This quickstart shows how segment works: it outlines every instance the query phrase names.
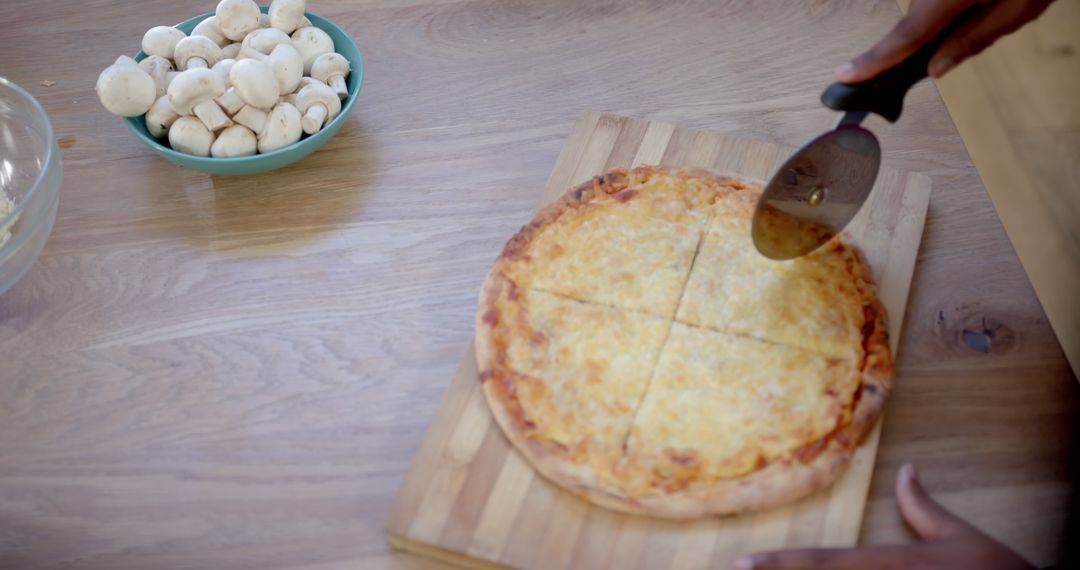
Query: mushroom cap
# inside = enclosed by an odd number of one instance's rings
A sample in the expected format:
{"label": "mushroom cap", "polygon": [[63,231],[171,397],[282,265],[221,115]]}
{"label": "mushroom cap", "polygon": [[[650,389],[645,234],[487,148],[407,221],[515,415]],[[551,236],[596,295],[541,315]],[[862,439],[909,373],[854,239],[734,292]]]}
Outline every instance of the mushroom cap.
{"label": "mushroom cap", "polygon": [[269,7],[268,13],[272,27],[280,30],[286,33],[291,33],[301,26],[301,22],[304,17],[306,9],[306,4],[305,0],[273,0]]}
{"label": "mushroom cap", "polygon": [[337,75],[348,76],[350,72],[350,62],[342,55],[335,52],[320,54],[311,64],[310,76],[322,82],[326,82],[331,77]]}
{"label": "mushroom cap", "polygon": [[286,44],[291,44],[291,39],[288,34],[274,28],[262,28],[249,33],[243,40],[241,50],[248,54],[253,51],[263,55],[269,54],[277,45]]}
{"label": "mushroom cap", "polygon": [[301,114],[293,105],[280,101],[273,109],[267,119],[267,126],[258,137],[258,152],[266,153],[281,148],[299,140],[302,135]]}
{"label": "mushroom cap", "polygon": [[178,68],[183,70],[188,68],[188,62],[190,58],[197,57],[206,61],[208,67],[211,67],[222,59],[222,51],[220,47],[209,38],[204,36],[190,36],[178,42],[175,49],[174,58],[176,64]]}
{"label": "mushroom cap", "polygon": [[215,73],[221,78],[225,85],[226,89],[231,86],[231,81],[229,77],[230,70],[238,61],[234,59],[227,58],[221,60],[214,65],[211,69]]}
{"label": "mushroom cap", "polygon": [[224,81],[211,69],[198,68],[185,71],[175,78],[169,85],[167,91],[170,103],[175,111],[182,115],[189,115],[193,113],[193,108],[201,102],[213,99],[223,94],[225,90]]}
{"label": "mushroom cap", "polygon": [[242,125],[233,125],[221,131],[212,145],[210,151],[211,156],[218,157],[233,157],[255,155],[257,148],[257,140],[255,134],[249,129]]}
{"label": "mushroom cap", "polygon": [[125,55],[121,55],[114,61],[113,65],[131,65],[136,66],[139,64],[132,57]]}
{"label": "mushroom cap", "polygon": [[292,44],[278,44],[264,61],[273,71],[277,79],[279,87],[279,95],[284,95],[295,91],[303,78],[303,59],[301,55]]}
{"label": "mushroom cap", "polygon": [[96,83],[96,91],[100,101],[107,110],[116,115],[127,117],[134,117],[144,114],[153,104],[156,97],[156,85],[153,78],[138,66],[123,62],[118,62],[103,70]]}
{"label": "mushroom cap", "polygon": [[156,93],[158,98],[165,94],[167,77],[167,73],[174,69],[171,61],[163,57],[155,55],[151,55],[146,57],[138,63],[138,67],[147,73],[154,79],[157,89]]}
{"label": "mushroom cap", "polygon": [[234,42],[228,44],[222,48],[223,59],[238,59],[242,46],[241,42]]}
{"label": "mushroom cap", "polygon": [[325,106],[327,110],[327,122],[338,114],[341,109],[341,101],[333,90],[325,84],[320,82],[314,82],[300,89],[296,96],[296,106],[302,113],[306,113],[314,104],[321,104]]}
{"label": "mushroom cap", "polygon": [[150,55],[137,63],[139,67],[149,74],[152,74],[160,70],[161,73],[163,73],[174,70],[172,61],[162,56],[154,55]]}
{"label": "mushroom cap", "polygon": [[213,133],[207,129],[198,118],[190,116],[182,116],[175,120],[169,129],[168,138],[171,147],[177,151],[199,156],[208,156],[214,139]]}
{"label": "mushroom cap", "polygon": [[192,31],[190,35],[207,37],[216,43],[219,47],[223,47],[229,44],[230,40],[224,34],[218,26],[216,16],[210,16],[197,24]]}
{"label": "mushroom cap", "polygon": [[176,43],[188,36],[183,31],[169,26],[155,26],[146,31],[142,39],[141,47],[144,53],[153,56],[159,56],[170,60],[174,55]]}
{"label": "mushroom cap", "polygon": [[261,109],[271,109],[279,98],[279,87],[276,76],[269,66],[257,60],[251,59],[243,59],[235,63],[229,72],[229,80],[236,92],[244,102],[253,107]]}
{"label": "mushroom cap", "polygon": [[304,58],[304,75],[310,74],[310,68],[315,58],[324,53],[333,52],[335,48],[332,38],[324,31],[314,26],[300,28],[293,32],[291,38],[293,43],[296,48]]}
{"label": "mushroom cap", "polygon": [[216,7],[215,14],[218,27],[227,38],[234,41],[241,41],[250,32],[260,27],[260,17],[261,13],[257,4],[252,0],[221,0]]}

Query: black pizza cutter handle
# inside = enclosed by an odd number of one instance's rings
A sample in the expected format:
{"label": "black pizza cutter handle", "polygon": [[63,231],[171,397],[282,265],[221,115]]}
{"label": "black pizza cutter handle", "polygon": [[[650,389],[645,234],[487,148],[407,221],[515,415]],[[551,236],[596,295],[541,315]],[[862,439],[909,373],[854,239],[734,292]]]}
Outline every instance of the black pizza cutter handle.
{"label": "black pizza cutter handle", "polygon": [[965,13],[957,17],[937,35],[905,60],[870,79],[855,83],[834,83],[827,88],[820,99],[825,106],[835,110],[849,112],[869,112],[876,113],[890,122],[895,123],[901,115],[904,98],[911,87],[928,76],[928,66],[931,59],[948,37],[966,20],[969,14]]}

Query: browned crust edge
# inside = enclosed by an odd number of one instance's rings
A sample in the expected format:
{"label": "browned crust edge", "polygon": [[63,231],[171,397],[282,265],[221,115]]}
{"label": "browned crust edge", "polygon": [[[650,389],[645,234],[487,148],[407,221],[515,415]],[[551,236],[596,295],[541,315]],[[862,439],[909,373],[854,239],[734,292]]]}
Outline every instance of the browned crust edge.
{"label": "browned crust edge", "polygon": [[[510,382],[512,373],[501,360],[496,344],[497,328],[503,325],[498,309],[499,298],[517,296],[516,285],[502,273],[505,264],[525,254],[530,240],[565,212],[594,200],[601,192],[612,195],[626,188],[626,169],[616,169],[573,188],[551,204],[541,209],[506,245],[482,286],[476,319],[475,354],[484,392],[495,419],[511,442],[544,477],[594,503],[614,510],[672,519],[692,519],[715,515],[731,515],[761,510],[786,503],[831,485],[842,475],[856,449],[870,433],[880,416],[887,396],[893,386],[894,366],[889,346],[886,311],[879,300],[864,256],[844,233],[838,241],[854,252],[858,265],[853,276],[862,281],[859,288],[866,317],[861,382],[849,423],[822,438],[795,450],[744,476],[722,480],[703,488],[632,498],[601,486],[590,470],[565,458],[565,450],[528,437],[527,430]],[[672,168],[649,166],[636,168],[635,172],[664,172],[686,177],[707,177],[739,187],[764,185],[760,180],[698,168]]]}

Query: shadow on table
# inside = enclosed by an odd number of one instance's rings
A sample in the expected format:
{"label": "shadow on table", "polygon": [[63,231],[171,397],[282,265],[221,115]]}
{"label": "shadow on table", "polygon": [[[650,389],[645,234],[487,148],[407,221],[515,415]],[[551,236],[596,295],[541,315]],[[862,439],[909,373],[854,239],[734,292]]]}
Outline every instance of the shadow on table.
{"label": "shadow on table", "polygon": [[266,173],[242,176],[213,175],[179,168],[178,181],[162,180],[160,185],[178,194],[178,206],[190,219],[190,223],[154,224],[158,231],[165,229],[201,249],[216,250],[257,247],[267,253],[289,254],[308,249],[328,236],[340,236],[340,228],[351,221],[362,208],[373,181],[378,158],[372,136],[356,121],[350,121],[323,147],[304,159],[287,167]]}

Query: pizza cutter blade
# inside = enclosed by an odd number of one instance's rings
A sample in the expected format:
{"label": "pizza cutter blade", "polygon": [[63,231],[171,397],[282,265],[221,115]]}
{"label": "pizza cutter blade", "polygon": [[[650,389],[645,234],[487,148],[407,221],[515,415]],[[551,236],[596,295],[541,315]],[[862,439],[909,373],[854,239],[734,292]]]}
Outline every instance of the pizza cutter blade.
{"label": "pizza cutter blade", "polygon": [[755,246],[763,256],[777,260],[792,259],[812,252],[841,231],[856,215],[873,188],[881,161],[880,146],[875,136],[860,124],[872,112],[893,123],[899,119],[905,95],[911,87],[926,77],[929,61],[944,40],[968,18],[966,13],[957,18],[907,59],[866,81],[850,84],[834,83],[827,88],[820,99],[826,107],[845,112],[833,129],[814,139],[791,156],[774,174],[759,200],[753,219],[751,232]]}
{"label": "pizza cutter blade", "polygon": [[772,259],[783,260],[802,256],[816,249],[840,232],[855,216],[869,195],[877,176],[881,159],[880,145],[874,134],[858,125],[867,113],[851,112],[845,114],[836,128],[815,138],[791,156],[773,176],[757,205],[752,225],[753,241],[759,252]]}

